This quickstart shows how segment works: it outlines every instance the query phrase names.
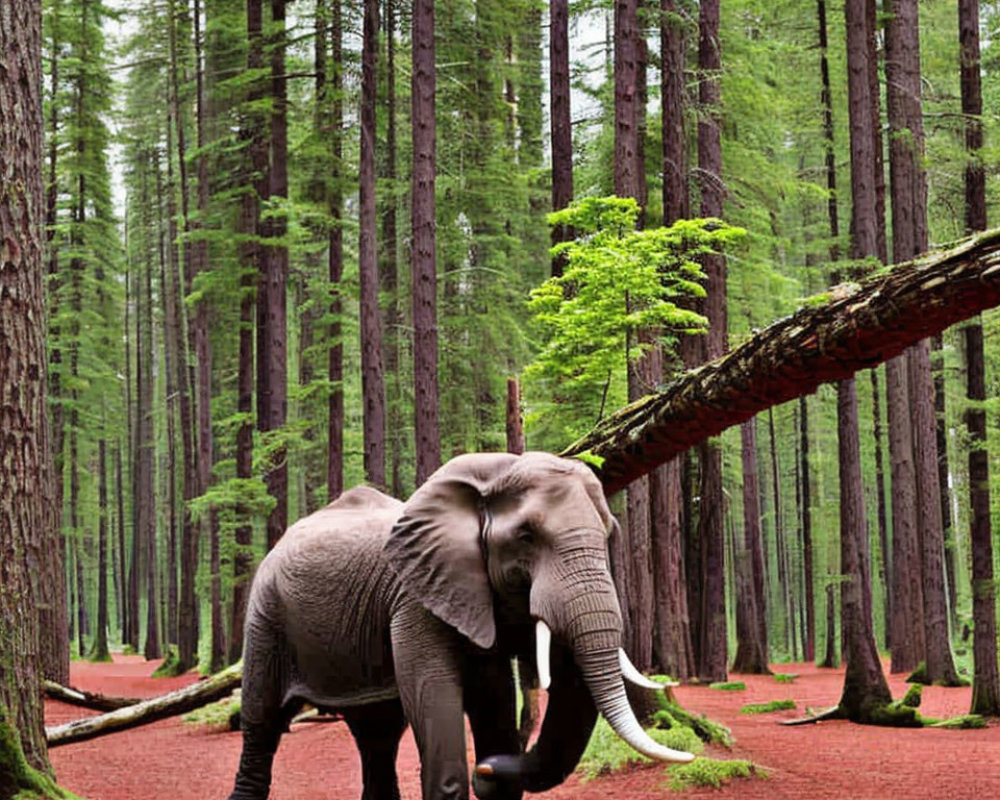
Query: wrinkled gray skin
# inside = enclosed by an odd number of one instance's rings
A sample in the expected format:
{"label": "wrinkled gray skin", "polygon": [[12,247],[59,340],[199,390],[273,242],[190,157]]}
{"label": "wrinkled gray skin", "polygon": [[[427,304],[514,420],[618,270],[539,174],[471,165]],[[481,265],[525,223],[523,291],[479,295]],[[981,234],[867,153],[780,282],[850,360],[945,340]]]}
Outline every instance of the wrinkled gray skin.
{"label": "wrinkled gray skin", "polygon": [[[493,777],[476,776],[476,794],[495,800],[516,800],[524,790],[541,791],[558,784],[574,769],[593,729],[599,707],[607,717],[625,697],[616,653],[622,639],[620,610],[607,563],[606,538],[615,524],[597,480],[583,463],[540,453],[484,454],[461,456],[442,467],[405,505],[370,488],[357,488],[291,527],[257,570],[247,611],[242,702],[243,750],[231,800],[265,800],[269,789],[272,758],[282,732],[302,701],[343,714],[361,750],[365,800],[399,798],[394,765],[399,738],[409,722],[421,753],[423,800],[466,800],[469,790],[463,711],[470,719],[477,763],[495,755]],[[526,755],[519,751],[511,657],[534,659],[534,621],[543,619],[553,631],[552,680],[547,711],[537,743]]]}

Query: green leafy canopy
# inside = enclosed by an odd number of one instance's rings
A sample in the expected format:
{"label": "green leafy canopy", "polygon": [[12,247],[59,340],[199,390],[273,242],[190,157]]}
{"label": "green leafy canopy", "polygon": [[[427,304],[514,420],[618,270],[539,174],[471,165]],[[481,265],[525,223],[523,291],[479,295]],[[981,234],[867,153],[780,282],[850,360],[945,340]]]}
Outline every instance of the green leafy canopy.
{"label": "green leafy canopy", "polygon": [[715,219],[680,220],[670,226],[636,230],[641,208],[633,198],[586,197],[548,216],[549,223],[574,229],[576,239],[553,246],[551,254],[564,256],[566,266],[562,275],[550,278],[532,291],[529,303],[540,341],[539,353],[524,375],[541,397],[559,398],[551,407],[537,406],[529,420],[556,437],[579,432],[602,415],[605,407],[616,407],[623,401],[627,364],[659,344],[672,353],[679,334],[702,333],[708,321],[701,315],[682,306],[685,298],[705,296],[701,282],[705,277],[696,258],[705,253],[716,252],[742,238],[746,232]]}

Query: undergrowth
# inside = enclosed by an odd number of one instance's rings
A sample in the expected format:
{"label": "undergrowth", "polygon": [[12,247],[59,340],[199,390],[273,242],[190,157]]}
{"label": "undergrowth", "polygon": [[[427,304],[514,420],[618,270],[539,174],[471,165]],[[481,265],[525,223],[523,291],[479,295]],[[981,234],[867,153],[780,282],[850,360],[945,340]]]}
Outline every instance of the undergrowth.
{"label": "undergrowth", "polygon": [[[651,759],[639,754],[614,733],[609,724],[601,716],[598,720],[590,740],[577,768],[582,780],[587,780],[623,769],[634,763],[651,763]],[[646,729],[650,736],[659,743],[674,749],[697,753],[703,751],[704,745],[691,728],[679,725],[667,730],[655,727]]]}
{"label": "undergrowth", "polygon": [[721,788],[723,784],[731,779],[756,777],[767,778],[767,772],[746,760],[718,760],[700,757],[687,764],[674,765],[667,770],[670,776],[669,789],[676,791],[692,788],[703,787]]}
{"label": "undergrowth", "polygon": [[720,682],[712,683],[708,686],[711,689],[726,691],[742,691],[746,689],[746,683],[739,681],[734,682]]}
{"label": "undergrowth", "polygon": [[783,710],[796,709],[796,704],[794,700],[786,699],[788,700],[774,700],[766,703],[750,704],[745,705],[741,708],[740,713],[745,714],[760,714],[773,712]]}
{"label": "undergrowth", "polygon": [[220,729],[231,730],[231,720],[234,714],[238,714],[240,710],[240,700],[235,696],[231,696],[186,713],[181,720],[186,723]]}

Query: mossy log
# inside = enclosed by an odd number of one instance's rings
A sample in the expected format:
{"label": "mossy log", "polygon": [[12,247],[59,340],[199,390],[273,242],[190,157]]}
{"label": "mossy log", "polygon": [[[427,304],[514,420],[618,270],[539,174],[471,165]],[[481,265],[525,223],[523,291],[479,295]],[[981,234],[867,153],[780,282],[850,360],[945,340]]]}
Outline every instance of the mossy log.
{"label": "mossy log", "polygon": [[110,711],[138,704],[142,698],[120,697],[108,696],[62,685],[45,679],[43,683],[45,693],[47,697],[69,704],[100,711]]}
{"label": "mossy log", "polygon": [[888,360],[919,341],[984,310],[1000,304],[1000,230],[993,230],[963,241],[952,247],[879,273],[859,283],[837,286],[820,300],[757,332],[727,355],[681,376],[657,393],[634,402],[602,421],[595,429],[562,452],[567,456],[588,453],[603,460],[600,474],[607,493],[613,493],[678,454],[769,407],[814,391],[821,384],[839,380]]}
{"label": "mossy log", "polygon": [[77,720],[45,729],[49,748],[93,738],[110,733],[136,727],[193,710],[226,696],[239,686],[242,678],[242,661],[229,668],[193,685],[97,716]]}

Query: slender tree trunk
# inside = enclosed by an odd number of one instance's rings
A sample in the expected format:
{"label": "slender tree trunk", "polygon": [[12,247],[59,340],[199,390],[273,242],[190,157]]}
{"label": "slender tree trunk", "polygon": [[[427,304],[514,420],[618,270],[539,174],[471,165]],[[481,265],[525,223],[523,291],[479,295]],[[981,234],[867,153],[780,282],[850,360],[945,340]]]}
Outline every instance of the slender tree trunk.
{"label": "slender tree trunk", "polygon": [[794,579],[787,533],[784,526],[780,483],[780,467],[777,449],[773,412],[773,407],[768,410],[768,427],[772,474],[772,488],[774,504],[774,517],[775,543],[778,567],[778,578],[786,618],[785,625],[785,650],[794,660],[798,660],[798,651],[795,630]]}
{"label": "slender tree trunk", "polygon": [[[161,248],[160,273],[160,299],[163,305],[163,339],[166,404],[166,459],[167,501],[166,530],[167,550],[167,593],[164,640],[176,643],[178,634],[177,619],[178,600],[177,537],[176,396],[177,391],[175,362],[179,355],[174,349],[177,342],[174,332],[177,328],[177,291],[167,280],[178,273],[176,207],[173,171],[172,122],[173,114],[169,114],[166,121],[167,135],[167,240]],[[157,174],[158,194],[162,193],[159,169]],[[170,106],[174,105],[171,92]],[[166,258],[161,257],[166,250]]]}
{"label": "slender tree trunk", "polygon": [[[699,448],[701,469],[700,506],[698,533],[701,548],[700,575],[702,608],[700,618],[699,676],[708,680],[724,680],[726,673],[726,633],[723,506],[721,449],[717,443],[708,441]],[[701,178],[701,216],[721,217],[723,209],[724,187],[722,180],[721,142],[719,125],[721,56],[719,36],[719,0],[704,0],[699,6],[699,100],[703,109],[698,124],[698,159]],[[726,270],[725,259],[720,256],[707,256],[702,263],[707,276],[705,310],[709,323],[705,352],[710,361],[727,351],[727,328],[725,294]]]}
{"label": "slender tree trunk", "polygon": [[[568,0],[550,0],[549,64],[550,68],[550,129],[552,153],[552,211],[559,210],[569,205],[573,198],[573,152],[571,119],[569,41],[568,29],[569,21]],[[552,229],[552,244],[573,239],[573,231],[563,226],[558,226]],[[560,276],[565,266],[565,257],[553,257],[551,271],[553,276]]]}
{"label": "slender tree trunk", "polygon": [[689,217],[689,197],[687,181],[687,165],[685,149],[684,111],[686,102],[684,18],[679,13],[676,0],[660,0],[660,32],[661,54],[662,141],[663,153],[662,160],[664,225],[672,224],[675,220]]}
{"label": "slender tree trunk", "polygon": [[[886,74],[888,115],[890,130],[890,177],[893,217],[893,258],[898,261],[914,258],[927,247],[926,182],[923,167],[923,131],[921,100],[918,7],[916,0],[884,0],[887,13],[886,36]],[[936,427],[933,403],[934,394],[928,342],[923,342],[909,349],[906,356],[909,382],[908,400],[911,413],[917,532],[922,564],[924,651],[928,681],[954,684],[957,680],[948,635],[947,597],[943,558],[944,546],[938,478]]]}
{"label": "slender tree trunk", "polygon": [[950,473],[947,444],[947,400],[946,396],[943,333],[931,338],[931,356],[934,391],[934,407],[938,478],[940,490],[939,498],[943,537],[944,559],[949,614],[949,622],[953,628],[957,625],[958,615],[957,606],[956,543],[951,505],[952,493],[950,483]]}
{"label": "slender tree trunk", "polygon": [[107,635],[109,622],[108,603],[108,509],[106,440],[102,437],[98,443],[98,571],[97,619],[94,643],[88,658],[97,661],[110,661]]}
{"label": "slender tree trunk", "polygon": [[[867,532],[861,478],[856,390],[853,379],[845,379],[838,386],[838,430],[841,502],[841,571],[846,579],[841,588],[842,634],[847,671],[840,706],[851,720],[862,721],[878,707],[891,699],[878,657],[872,625],[870,580],[867,559]],[[871,58],[867,0],[846,0],[849,121],[851,162],[852,226],[852,254],[855,258],[878,257],[877,161],[871,129],[877,125],[870,80]]]}
{"label": "slender tree trunk", "polygon": [[[615,152],[614,185],[616,194],[621,197],[632,197],[642,205],[644,201],[644,169],[641,159],[640,135],[641,127],[640,118],[646,112],[641,105],[641,52],[638,19],[638,0],[615,0],[614,72]],[[652,666],[653,619],[652,614],[652,579],[649,482],[645,477],[632,484],[626,493],[627,525],[622,532],[624,538],[619,557],[631,560],[630,566],[620,565],[628,580],[618,584],[619,594],[628,605],[628,617],[631,624],[624,637],[625,647],[633,661],[642,670]],[[648,356],[633,361],[629,355],[628,372],[628,393],[630,400],[638,399],[650,390],[650,368]]]}
{"label": "slender tree trunk", "polygon": [[889,561],[892,555],[889,547],[883,459],[883,437],[878,370],[872,369],[870,373],[873,409],[873,431],[875,464],[878,537],[880,547],[879,574],[884,593],[885,647],[891,651],[892,613],[892,573]]}
{"label": "slender tree trunk", "polygon": [[[654,650],[661,669],[681,680],[696,674],[688,600],[684,544],[685,503],[688,495],[682,491],[682,476],[687,471],[688,457],[683,456],[657,469],[650,479],[650,493],[656,627]],[[678,219],[689,216],[684,124],[685,88],[684,82],[685,44],[683,21],[678,14],[674,0],[661,0],[660,9],[661,75],[663,162],[663,225],[669,225]],[[661,351],[659,375],[651,376],[657,382],[663,381],[667,371]],[[683,342],[695,342],[695,337],[687,336]]]}
{"label": "slender tree trunk", "polygon": [[385,487],[385,467],[386,405],[382,363],[382,336],[379,316],[376,235],[375,140],[376,127],[378,0],[364,0],[363,21],[359,191],[360,236],[359,243],[360,303],[360,334],[361,342],[364,444],[364,463],[367,480],[376,487]]}
{"label": "slender tree trunk", "polygon": [[116,576],[115,584],[116,606],[120,632],[124,627],[125,611],[127,603],[126,592],[126,565],[125,508],[124,499],[126,490],[123,478],[123,469],[122,446],[120,441],[116,441],[114,450],[115,470],[115,489],[117,500],[117,542],[114,567]]}
{"label": "slender tree trunk", "polygon": [[403,318],[400,306],[397,242],[397,215],[398,201],[395,187],[397,179],[397,124],[396,115],[395,52],[396,0],[384,0],[385,76],[385,127],[384,157],[376,161],[382,168],[376,177],[385,181],[391,188],[383,202],[381,221],[382,228],[379,250],[379,289],[385,303],[382,319],[384,371],[391,385],[387,402],[387,426],[389,473],[388,484],[394,497],[404,496],[401,469],[403,453],[402,385],[400,371],[401,334]]}
{"label": "slender tree trunk", "polygon": [[436,164],[434,3],[430,0],[415,0],[413,12],[412,53],[412,113],[413,164],[411,218],[412,240],[412,310],[414,330],[414,406],[416,469],[416,484],[421,485],[441,463],[439,419],[436,248],[435,219],[435,182]]}
{"label": "slender tree trunk", "polygon": [[801,494],[803,573],[806,629],[804,640],[804,659],[808,662],[815,660],[815,639],[816,633],[812,522],[812,498],[810,474],[808,405],[805,395],[799,398],[800,413],[799,417],[800,431],[800,462],[799,477],[801,484]]}
{"label": "slender tree trunk", "polygon": [[[146,620],[144,654],[148,660],[161,656],[157,608],[157,584],[155,489],[155,447],[153,409],[153,343],[152,256],[148,251],[143,255],[139,309],[139,346],[137,350],[137,422],[138,426],[137,447],[137,546],[142,549],[142,571],[145,576],[146,602]],[[147,209],[153,208],[144,176],[143,194]],[[154,167],[151,159],[146,166]],[[151,219],[147,229],[152,230]]]}
{"label": "slender tree trunk", "polygon": [[765,674],[770,672],[768,661],[767,614],[764,581],[764,560],[763,556],[756,451],[756,431],[755,418],[741,425],[741,442],[743,481],[744,541],[741,556],[743,560],[737,567],[739,591],[737,624],[737,651],[732,670],[742,673]]}
{"label": "slender tree trunk", "polygon": [[[971,712],[1000,717],[1000,678],[997,655],[996,589],[994,581],[993,550],[991,527],[989,470],[986,417],[982,404],[986,397],[982,324],[977,317],[964,330],[967,371],[967,397],[970,402],[965,414],[965,421],[971,442],[968,457],[971,521],[974,671]],[[967,158],[965,173],[965,203],[966,229],[971,232],[985,229],[987,224],[985,171],[980,158],[983,143],[978,0],[959,0],[960,72]]]}
{"label": "slender tree trunk", "polygon": [[615,0],[614,39],[614,83],[615,87],[614,104],[615,125],[614,148],[614,187],[616,196],[641,199],[644,170],[640,160],[639,135],[640,129],[639,116],[645,112],[639,106],[639,87],[638,82],[640,61],[638,16],[638,0]]}
{"label": "slender tree trunk", "polygon": [[[194,666],[198,656],[198,601],[196,585],[199,535],[200,531],[187,504],[200,493],[198,473],[196,417],[192,404],[193,372],[188,363],[194,331],[186,328],[186,304],[180,301],[182,293],[189,294],[192,286],[194,263],[192,242],[184,242],[182,248],[183,276],[179,260],[171,278],[176,298],[177,315],[172,337],[177,355],[175,367],[184,468],[182,481],[183,505],[180,547],[180,570],[177,629],[179,670],[184,671]],[[170,40],[171,71],[170,78],[170,96],[176,105],[172,114],[177,135],[176,144],[182,219],[185,234],[190,234],[194,226],[190,218],[186,139],[183,107],[179,99],[182,68],[180,64],[176,28],[186,9],[179,8],[171,3]],[[200,60],[196,64],[196,82],[201,80],[202,67]],[[196,21],[200,19],[200,7],[196,1],[193,15]]]}
{"label": "slender tree trunk", "polygon": [[340,290],[343,266],[343,140],[342,129],[344,116],[342,54],[343,27],[341,2],[333,2],[330,34],[331,42],[330,76],[331,120],[332,177],[329,203],[331,218],[329,238],[328,275],[331,287],[330,312],[332,320],[329,331],[328,373],[331,389],[328,406],[327,467],[328,499],[335,500],[343,490],[343,436],[344,416],[342,331],[339,320],[342,309]]}
{"label": "slender tree trunk", "polygon": [[857,400],[854,382],[845,380],[838,384],[838,425],[841,499],[841,569],[847,578],[841,585],[841,595],[844,649],[846,665],[845,683],[840,703],[841,711],[852,721],[869,721],[874,710],[891,702],[891,695],[883,673],[872,630],[871,615],[872,611],[868,566],[866,526],[857,421]]}
{"label": "slender tree trunk", "polygon": [[[262,246],[257,305],[257,424],[265,439],[279,435],[287,417],[287,344],[286,285],[288,273],[288,250],[283,241]],[[266,191],[272,202],[284,202],[288,192],[287,161],[287,80],[285,76],[285,0],[271,0],[272,36],[270,40],[270,142],[271,150]],[[287,525],[287,470],[284,446],[275,446],[265,477],[269,494],[277,501],[267,520],[267,540],[269,550],[279,540]],[[282,210],[259,221],[261,234],[269,239],[283,240],[286,233],[286,220]]]}

